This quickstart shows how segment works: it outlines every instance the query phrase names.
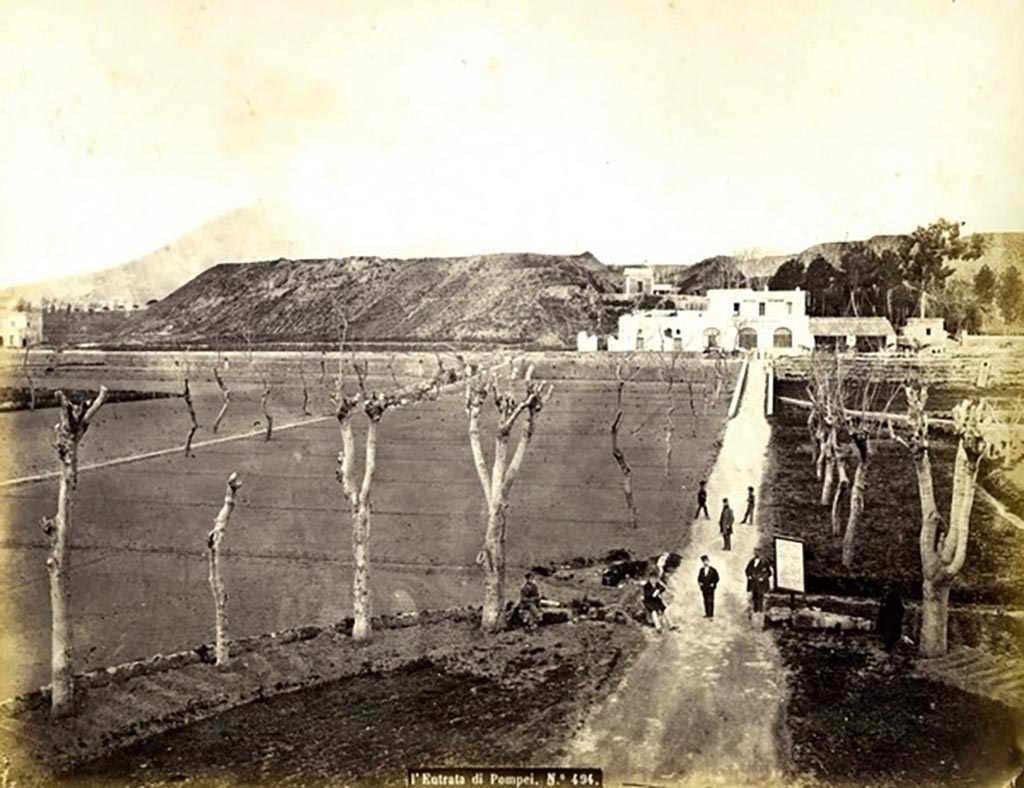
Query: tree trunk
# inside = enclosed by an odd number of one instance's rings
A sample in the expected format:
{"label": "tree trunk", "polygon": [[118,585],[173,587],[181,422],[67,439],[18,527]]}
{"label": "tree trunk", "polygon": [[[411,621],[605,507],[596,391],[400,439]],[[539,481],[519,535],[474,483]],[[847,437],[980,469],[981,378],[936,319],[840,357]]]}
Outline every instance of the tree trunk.
{"label": "tree trunk", "polygon": [[103,385],[97,396],[89,405],[73,404],[60,389],[55,393],[60,404],[60,422],[57,426],[54,445],[61,463],[61,475],[59,484],[57,509],[54,519],[43,519],[43,527],[50,544],[47,566],[50,589],[52,622],[51,633],[51,713],[55,718],[71,714],[74,708],[73,663],[74,654],[73,629],[70,619],[70,593],[69,586],[70,542],[73,506],[73,493],[77,485],[78,459],[77,454],[80,442],[96,413],[104,405],[108,391]]}
{"label": "tree trunk", "polygon": [[671,473],[673,450],[672,442],[674,430],[674,425],[670,416],[666,421],[664,429],[665,456],[664,465],[664,473],[666,478],[669,478]]}
{"label": "tree trunk", "polygon": [[216,434],[220,424],[230,404],[230,392],[226,386],[218,370],[214,368],[214,376],[222,395],[223,403],[220,410],[211,427],[213,433]]}
{"label": "tree trunk", "polygon": [[74,650],[73,641],[73,632],[69,617],[70,597],[68,570],[69,556],[69,543],[73,504],[71,492],[75,487],[77,471],[77,441],[75,441],[70,454],[64,458],[59,486],[57,511],[52,526],[53,530],[47,566],[50,582],[50,592],[52,615],[51,650],[52,659],[51,698],[51,710],[54,717],[70,716],[74,709],[74,692],[72,671]]}
{"label": "tree trunk", "polygon": [[227,593],[220,573],[219,552],[220,544],[227,524],[235,505],[236,492],[240,484],[237,480],[237,475],[232,473],[227,482],[227,487],[223,504],[215,520],[214,527],[207,539],[209,572],[209,582],[215,606],[215,661],[218,666],[228,663],[229,655]]}
{"label": "tree trunk", "polygon": [[922,587],[922,607],[919,652],[922,657],[938,657],[946,654],[948,649],[947,631],[948,623],[948,609],[950,586],[949,582],[936,582],[925,578]]}
{"label": "tree trunk", "polygon": [[193,456],[192,447],[192,443],[195,434],[199,427],[190,390],[188,378],[186,377],[184,383],[184,392],[182,396],[187,406],[190,418],[190,428],[184,448],[185,458]]}
{"label": "tree trunk", "polygon": [[357,641],[369,640],[372,632],[371,619],[371,605],[369,583],[369,558],[370,514],[368,506],[357,505],[352,513],[352,538],[354,562],[353,589],[353,623],[352,638]]}
{"label": "tree trunk", "polygon": [[34,384],[34,379],[31,373],[29,363],[29,347],[25,346],[23,361],[23,369],[24,375],[27,379],[30,396],[30,410],[34,411],[36,407],[36,392]]}
{"label": "tree trunk", "polygon": [[370,564],[369,551],[371,528],[371,501],[370,496],[375,466],[378,422],[371,418],[368,423],[365,451],[365,461],[363,481],[352,515],[352,538],[354,562],[353,587],[353,639],[357,641],[369,640],[371,634],[372,603],[370,591]]}
{"label": "tree trunk", "polygon": [[843,539],[842,554],[842,563],[845,568],[852,568],[855,556],[855,543],[857,531],[864,508],[864,503],[866,488],[866,479],[869,461],[869,456],[866,449],[862,449],[858,445],[859,459],[854,475],[850,495],[850,507]]}
{"label": "tree trunk", "polygon": [[827,506],[831,498],[835,479],[835,461],[830,455],[832,450],[826,446],[822,451],[821,460],[824,470],[823,482],[820,500],[821,506]]}
{"label": "tree trunk", "polygon": [[484,588],[484,595],[481,626],[484,632],[495,632],[504,628],[505,587],[505,538],[506,526],[503,502],[489,509],[483,550]]}
{"label": "tree trunk", "polygon": [[627,506],[630,516],[631,528],[638,529],[638,519],[631,481],[632,471],[618,443],[618,427],[623,413],[619,409],[611,427],[612,447],[613,456],[623,476],[622,486]]}
{"label": "tree trunk", "polygon": [[845,464],[840,458],[834,461],[837,474],[837,482],[832,500],[831,513],[831,530],[833,536],[838,536],[842,531],[840,512],[842,498],[849,484],[849,480]]}
{"label": "tree trunk", "polygon": [[273,422],[273,418],[268,409],[267,402],[271,392],[270,386],[266,386],[261,397],[261,408],[266,421],[265,441],[270,441],[272,436]]}

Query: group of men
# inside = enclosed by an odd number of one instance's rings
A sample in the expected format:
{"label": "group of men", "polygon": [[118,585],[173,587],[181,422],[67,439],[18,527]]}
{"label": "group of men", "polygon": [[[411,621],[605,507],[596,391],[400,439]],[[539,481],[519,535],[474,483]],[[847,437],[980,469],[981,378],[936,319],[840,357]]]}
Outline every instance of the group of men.
{"label": "group of men", "polygon": [[[752,613],[764,613],[764,598],[770,587],[772,575],[772,568],[770,562],[762,556],[760,548],[755,547],[753,556],[747,564],[745,571],[747,582],[746,588],[751,597]],[[702,593],[706,618],[714,618],[714,594],[720,579],[718,571],[711,565],[708,555],[702,555],[700,559],[702,566],[698,573],[698,584]],[[731,538],[735,521],[734,514],[729,504],[728,498],[723,498],[723,506],[719,521],[719,526],[723,541],[723,551],[731,551]],[[746,510],[740,524],[754,524],[755,495],[753,486],[747,486]],[[698,506],[695,518],[703,512],[705,519],[711,519],[707,507],[707,495],[706,482],[701,480],[697,495]]]}
{"label": "group of men", "polygon": [[[751,596],[751,609],[754,614],[764,613],[764,597],[770,588],[773,572],[770,562],[762,556],[760,548],[755,547],[753,556],[746,565],[745,573],[747,582],[746,589]],[[661,566],[653,566],[648,574],[643,587],[643,604],[648,620],[656,630],[662,631],[667,607],[664,597],[666,591],[664,571]],[[517,612],[523,625],[530,629],[536,628],[542,618],[540,609],[541,595],[532,575],[528,571],[521,592]],[[697,578],[703,599],[705,618],[714,618],[715,594],[720,576],[707,555],[701,555],[701,566]],[[720,532],[723,538],[723,550],[730,551],[735,518],[727,498],[723,498],[723,507],[719,520]],[[747,487],[746,510],[740,524],[754,523],[755,496],[754,487]],[[698,507],[695,517],[699,517],[702,511],[706,519],[710,519],[707,503],[706,481],[700,481],[697,495]]]}
{"label": "group of men", "polygon": [[[735,519],[733,511],[730,506],[728,498],[723,498],[723,506],[719,521],[720,532],[723,538],[723,550],[731,551],[731,537],[734,529]],[[699,517],[703,511],[705,519],[711,519],[707,506],[707,498],[706,481],[700,481],[697,496],[698,505],[695,518]],[[746,510],[740,524],[754,523],[755,495],[753,486],[747,488]]]}

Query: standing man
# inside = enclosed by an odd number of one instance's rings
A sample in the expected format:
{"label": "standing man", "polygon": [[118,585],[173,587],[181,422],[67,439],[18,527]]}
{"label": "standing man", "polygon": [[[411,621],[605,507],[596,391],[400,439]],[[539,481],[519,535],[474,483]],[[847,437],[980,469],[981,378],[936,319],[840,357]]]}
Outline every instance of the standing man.
{"label": "standing man", "polygon": [[728,498],[723,499],[723,509],[720,518],[720,531],[722,534],[724,543],[723,548],[726,551],[731,551],[731,535],[733,531],[734,519],[734,514],[729,505]]}
{"label": "standing man", "polygon": [[707,507],[707,499],[706,482],[703,480],[699,482],[699,489],[697,495],[698,506],[695,518],[699,517],[702,510],[706,519],[711,519]]}
{"label": "standing man", "polygon": [[747,581],[747,590],[752,596],[752,610],[755,614],[764,612],[764,597],[770,587],[770,581],[772,573],[770,563],[761,556],[761,549],[755,546],[753,558],[748,563],[745,570]]}
{"label": "standing man", "polygon": [[741,524],[754,523],[754,517],[755,497],[754,488],[749,485],[747,495],[747,507],[743,519],[741,520]]}
{"label": "standing man", "polygon": [[698,583],[702,593],[705,612],[705,618],[713,618],[714,612],[714,596],[716,587],[719,581],[719,576],[715,568],[711,566],[707,555],[702,555],[700,558],[702,566],[698,574]]}

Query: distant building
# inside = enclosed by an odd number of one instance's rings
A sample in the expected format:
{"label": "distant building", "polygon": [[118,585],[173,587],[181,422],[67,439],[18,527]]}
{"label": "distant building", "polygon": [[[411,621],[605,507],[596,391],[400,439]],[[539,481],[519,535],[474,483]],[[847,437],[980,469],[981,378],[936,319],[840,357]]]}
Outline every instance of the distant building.
{"label": "distant building", "polygon": [[758,291],[743,289],[709,289],[706,297],[685,297],[680,308],[669,310],[650,310],[622,315],[619,319],[617,337],[609,338],[609,349],[621,351],[645,350],[695,352],[716,348],[724,350],[753,349],[771,349],[776,352],[788,353],[815,346],[806,315],[806,293],[800,290],[786,291]]}
{"label": "distant building", "polygon": [[43,315],[41,311],[33,310],[22,311],[12,310],[2,310],[0,314],[0,348],[21,348],[41,344],[43,335]]}
{"label": "distant building", "polygon": [[938,318],[909,317],[902,331],[902,336],[910,342],[920,347],[938,344],[945,344],[948,338],[944,328],[944,319]]}
{"label": "distant building", "polygon": [[[806,292],[799,289],[783,291],[757,291],[748,288],[709,289],[706,296],[676,296],[676,309],[654,309],[625,314],[619,317],[617,336],[608,338],[608,349],[614,351],[700,352],[711,349],[727,351],[754,350],[777,354],[808,352],[817,347],[837,347],[869,351],[895,345],[896,333],[888,319],[877,317],[809,317],[806,313]],[[581,332],[577,343],[579,350],[596,350],[599,346],[597,338]]]}
{"label": "distant building", "polygon": [[628,296],[636,296],[649,295],[654,293],[655,283],[655,277],[653,268],[649,267],[631,267],[624,269],[625,287],[625,294]]}
{"label": "distant building", "polygon": [[872,351],[895,346],[897,339],[895,330],[889,320],[883,317],[809,317],[810,330],[814,338],[815,346],[821,348],[845,348],[863,351]]}

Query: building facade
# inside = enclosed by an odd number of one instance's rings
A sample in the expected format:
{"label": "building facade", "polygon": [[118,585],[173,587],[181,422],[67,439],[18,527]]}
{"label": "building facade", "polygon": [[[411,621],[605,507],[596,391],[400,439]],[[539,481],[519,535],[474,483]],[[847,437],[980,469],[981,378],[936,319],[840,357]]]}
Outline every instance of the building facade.
{"label": "building facade", "polygon": [[0,311],[0,348],[22,348],[41,344],[43,336],[43,316],[41,311],[11,311]]}
{"label": "building facade", "polygon": [[814,340],[806,313],[806,293],[800,290],[786,291],[759,291],[745,289],[709,289],[706,297],[688,297],[684,308],[671,310],[650,310],[623,315],[618,319],[618,336],[609,338],[609,350],[626,351],[642,350],[696,352],[717,348],[724,351],[761,349],[781,353],[790,353],[813,348]]}

